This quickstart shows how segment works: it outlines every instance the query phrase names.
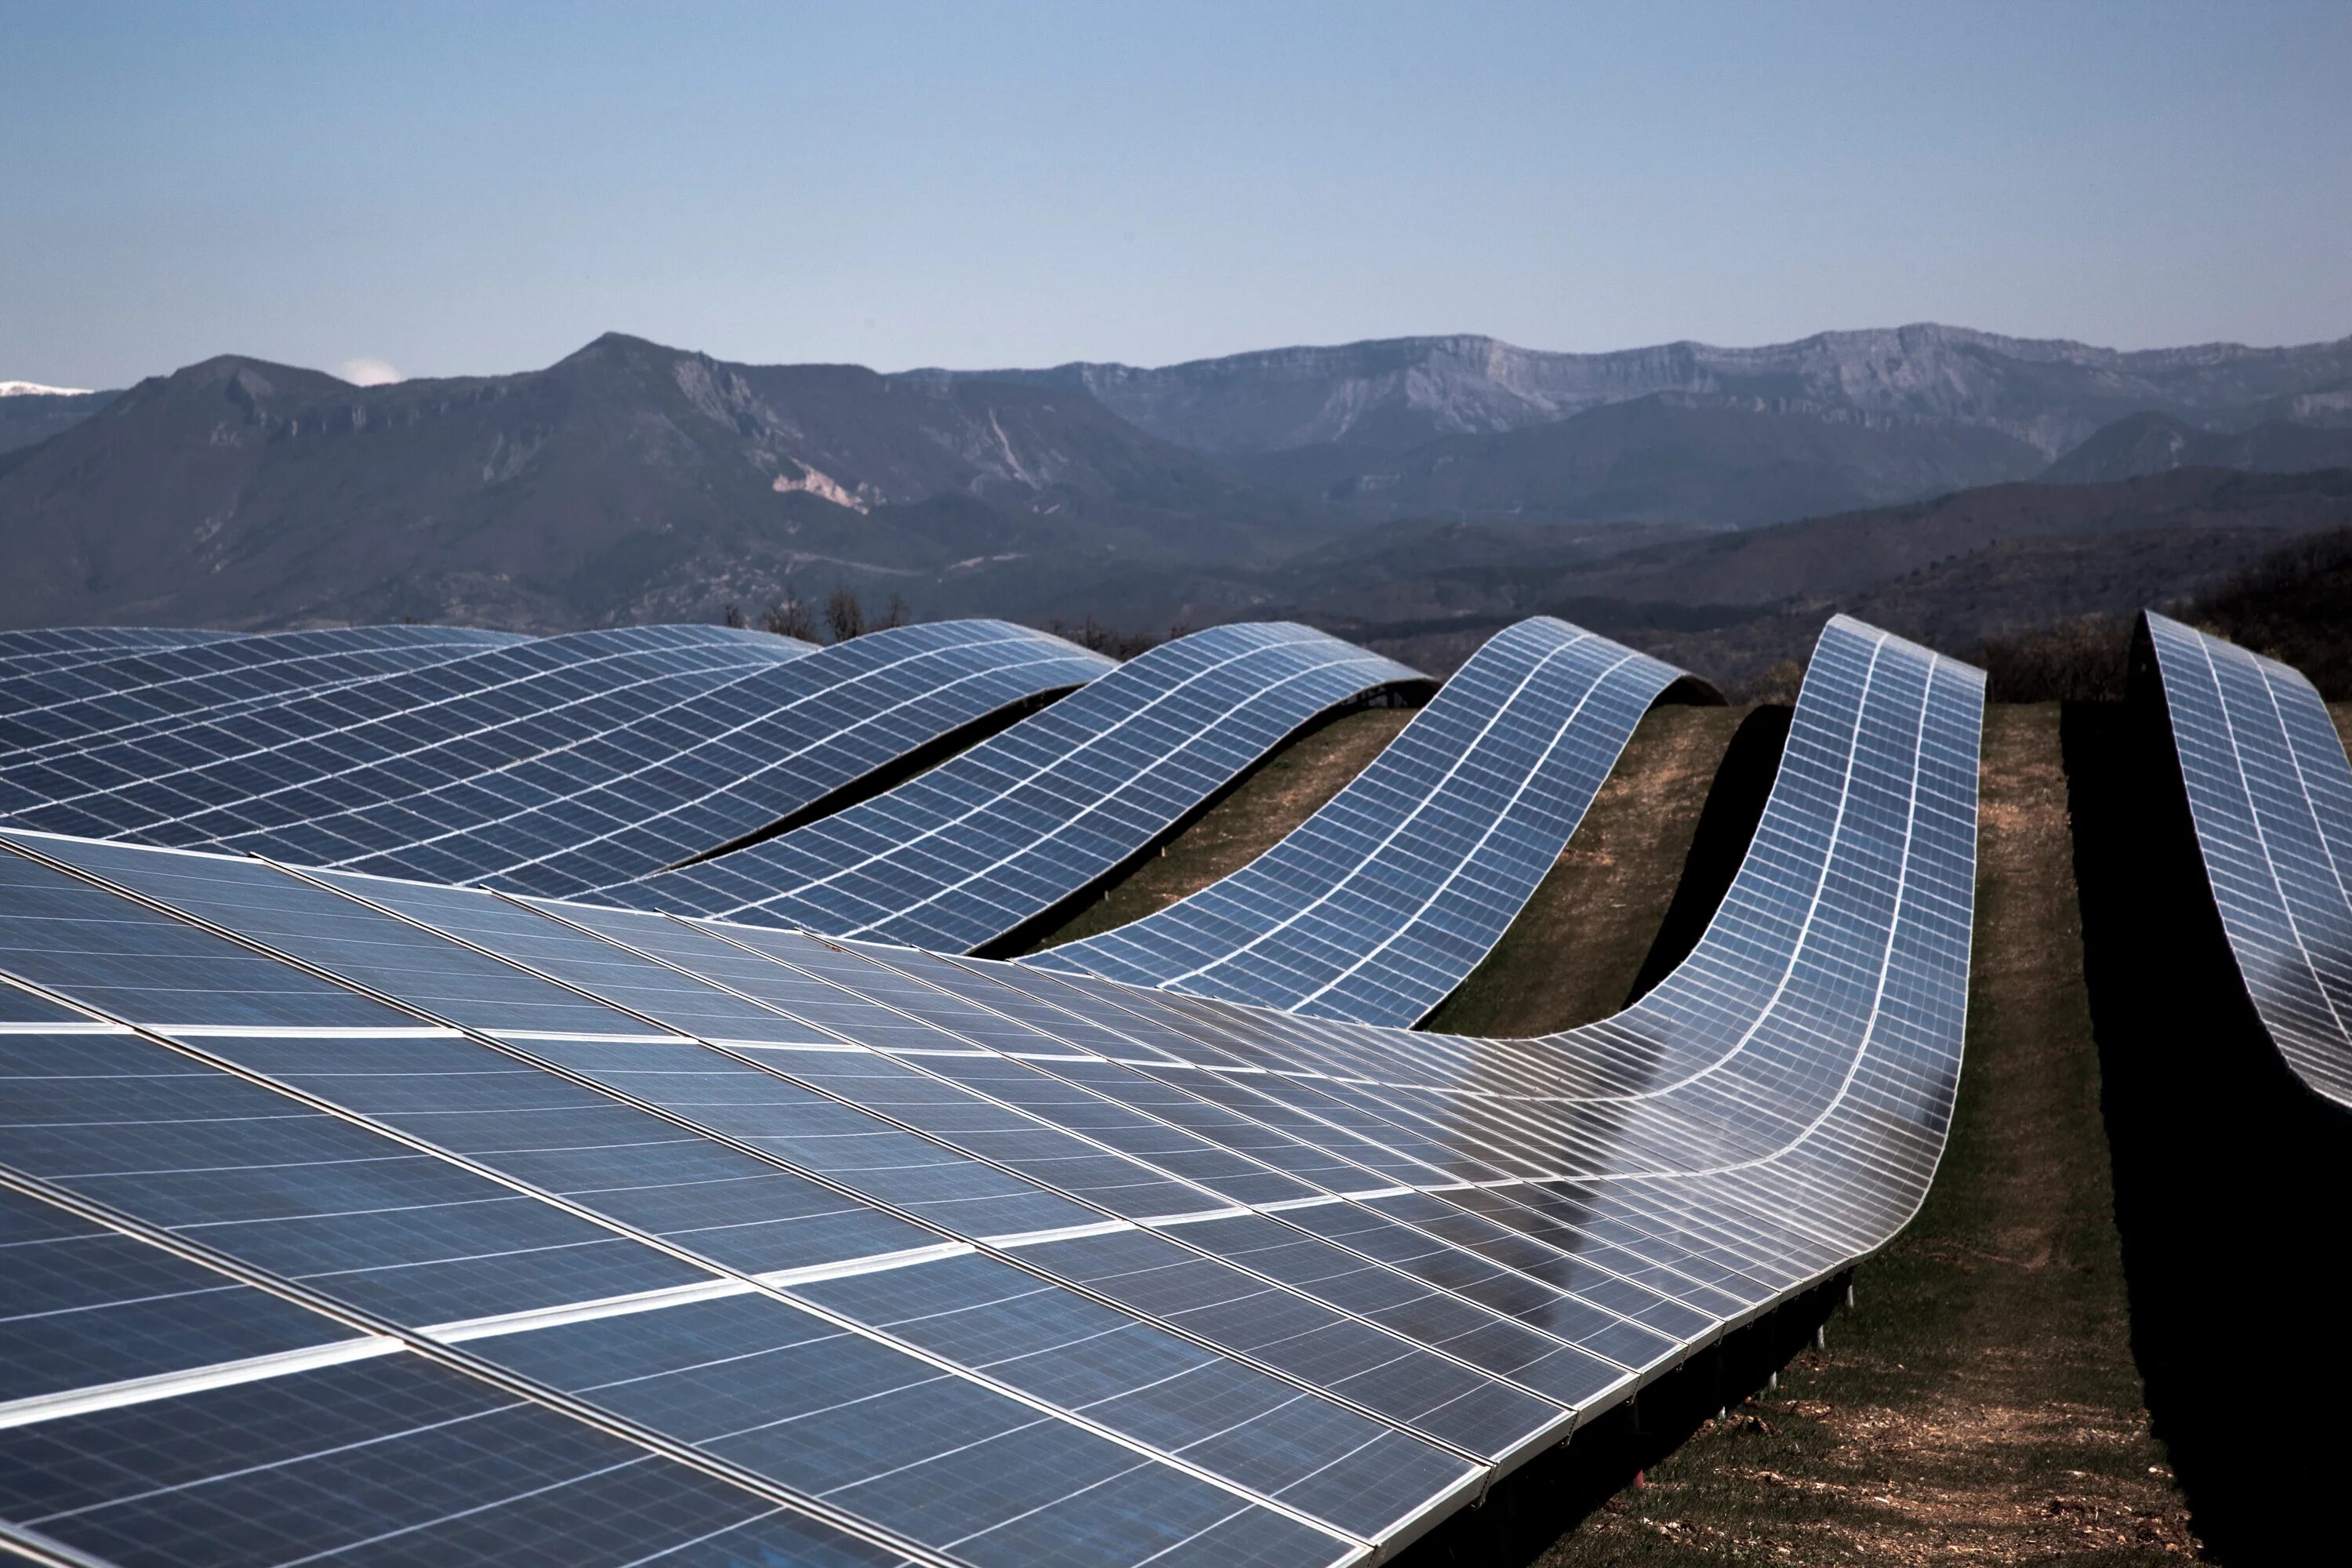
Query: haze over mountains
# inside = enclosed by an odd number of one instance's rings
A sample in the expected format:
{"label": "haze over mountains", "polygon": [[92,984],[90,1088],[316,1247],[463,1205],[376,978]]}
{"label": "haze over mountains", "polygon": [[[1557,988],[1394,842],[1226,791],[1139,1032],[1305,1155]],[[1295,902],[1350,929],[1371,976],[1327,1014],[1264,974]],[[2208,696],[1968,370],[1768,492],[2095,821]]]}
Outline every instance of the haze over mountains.
{"label": "haze over mountains", "polygon": [[[711,615],[845,582],[875,597],[899,593],[922,615],[1104,616],[1137,626],[1303,607],[1362,625],[1480,614],[1434,586],[1466,570],[1626,604],[1676,597],[1611,577],[1598,563],[1635,549],[1706,552],[1709,533],[1882,508],[1881,530],[1911,529],[1900,508],[1989,485],[2011,540],[2034,532],[2040,484],[2096,481],[2113,533],[2179,510],[2177,493],[2116,483],[2209,467],[2291,474],[2352,464],[2352,340],[2274,350],[2222,345],[2127,353],[1920,325],[1744,350],[1683,343],[1602,355],[1537,353],[1478,337],[1421,338],[1253,353],[1153,369],[1092,363],[992,372],[746,365],[611,334],[541,372],[356,387],[324,374],[225,355],[117,393],[0,397],[0,625],[133,620],[265,626],[417,616],[541,628]],[[2341,496],[2305,485],[2302,500],[2237,509],[2221,532],[2340,521]],[[2080,501],[2063,506],[2071,538],[2085,531]],[[1341,580],[1360,584],[1343,605],[1327,589]]]}

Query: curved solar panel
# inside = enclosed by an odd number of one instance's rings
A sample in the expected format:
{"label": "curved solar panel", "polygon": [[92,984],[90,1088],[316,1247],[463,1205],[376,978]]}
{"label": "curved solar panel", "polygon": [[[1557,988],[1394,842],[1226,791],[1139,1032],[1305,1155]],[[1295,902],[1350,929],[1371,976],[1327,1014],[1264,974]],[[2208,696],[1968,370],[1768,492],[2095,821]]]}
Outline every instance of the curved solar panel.
{"label": "curved solar panel", "polygon": [[[1596,1026],[1530,1041],[1442,1037],[793,932],[84,840],[0,833],[0,968],[39,993],[0,990],[11,1189],[122,1215],[118,1228],[280,1296],[361,1315],[423,1357],[499,1379],[527,1406],[572,1411],[786,1507],[799,1500],[929,1561],[1338,1563],[1395,1549],[1505,1471],[1721,1334],[1883,1245],[1923,1196],[1948,1125],[1965,1017],[1981,681],[1963,667],[1841,618],[1816,649],[1772,795],[1741,870],[1693,956],[1633,1010]],[[174,1376],[240,1375],[257,1425],[298,1443],[305,1412],[374,1406],[373,1394],[315,1383],[314,1340],[278,1313],[230,1344],[204,1314],[226,1304],[156,1275]],[[58,1426],[138,1367],[116,1357],[0,1413],[0,1450],[26,1432],[153,1464],[141,1428]],[[175,1421],[220,1453],[234,1429]],[[4,1490],[0,1517],[35,1523]]]}
{"label": "curved solar panel", "polygon": [[686,682],[577,705],[542,727],[518,722],[497,737],[504,761],[491,763],[483,739],[468,737],[447,751],[413,752],[338,780],[338,792],[359,803],[270,828],[222,835],[220,846],[312,864],[566,896],[644,877],[770,828],[994,715],[1083,685],[1115,665],[1050,634],[996,621],[968,620],[884,629],[714,685]]}
{"label": "curved solar panel", "polygon": [[[518,642],[401,673],[185,719],[93,744],[0,759],[0,814],[26,827],[166,843],[204,843],[425,788],[471,768],[504,762],[498,739],[520,727],[533,727],[533,744],[565,715],[593,706],[604,714],[667,683],[709,686],[806,654],[807,644],[713,627],[673,626],[604,630]],[[446,772],[436,776],[407,763],[429,752]]]}
{"label": "curved solar panel", "polygon": [[1328,710],[1426,679],[1394,662],[1300,625],[1276,623],[1217,626],[1150,649],[1071,697],[892,791],[770,841],[601,894],[634,907],[806,928],[957,951],[974,950],[1045,914],[1140,851],[1300,727]]}
{"label": "curved solar panel", "polygon": [[1560,853],[1644,713],[1685,672],[1565,622],[1538,616],[1491,637],[1366,770],[1291,834],[1248,866],[1142,920],[1023,960],[1033,965],[1356,1021],[1411,1026],[1428,1015],[1491,951]]}
{"label": "curved solar panel", "polygon": [[2324,700],[2295,669],[2149,611],[2143,618],[2206,876],[2237,966],[2265,1030],[2295,1074],[2314,1093],[2352,1108],[2352,767]]}
{"label": "curved solar panel", "polygon": [[520,640],[509,634],[458,628],[389,626],[328,629],[212,641],[178,648],[143,649],[103,661],[0,679],[0,751],[13,763],[40,755],[82,749],[125,732],[169,725],[192,714],[221,715],[250,704],[359,681],[458,658],[483,648]]}

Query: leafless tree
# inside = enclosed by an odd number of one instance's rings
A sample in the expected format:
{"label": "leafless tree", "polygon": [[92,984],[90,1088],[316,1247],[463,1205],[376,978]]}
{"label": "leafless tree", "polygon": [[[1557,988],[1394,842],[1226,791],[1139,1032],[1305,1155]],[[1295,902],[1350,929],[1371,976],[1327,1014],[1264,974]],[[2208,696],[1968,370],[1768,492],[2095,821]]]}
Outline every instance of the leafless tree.
{"label": "leafless tree", "polygon": [[770,633],[806,640],[814,640],[816,631],[813,611],[808,602],[799,595],[793,581],[788,578],[783,584],[782,594],[761,616],[762,627]]}
{"label": "leafless tree", "polygon": [[837,584],[826,602],[825,617],[834,643],[844,642],[861,635],[866,629],[863,610],[857,596],[846,584]]}
{"label": "leafless tree", "polygon": [[914,620],[911,608],[903,596],[894,592],[890,596],[885,612],[873,629],[886,629],[907,626]]}
{"label": "leafless tree", "polygon": [[729,628],[737,629],[745,629],[747,623],[742,611],[737,604],[730,603],[725,605],[722,616],[722,624]]}

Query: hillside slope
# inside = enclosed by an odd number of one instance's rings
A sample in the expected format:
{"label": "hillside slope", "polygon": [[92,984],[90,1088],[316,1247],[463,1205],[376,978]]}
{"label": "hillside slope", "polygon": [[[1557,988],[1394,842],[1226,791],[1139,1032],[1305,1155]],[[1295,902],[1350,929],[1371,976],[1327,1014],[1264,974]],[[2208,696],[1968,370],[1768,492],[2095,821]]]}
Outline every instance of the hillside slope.
{"label": "hillside slope", "polygon": [[2189,468],[2230,468],[2255,472],[2285,473],[2352,467],[2352,427],[2332,427],[2267,419],[2248,430],[2210,431],[2165,414],[2142,412],[2105,427],[2053,463],[2038,477],[2050,482],[2109,482]]}

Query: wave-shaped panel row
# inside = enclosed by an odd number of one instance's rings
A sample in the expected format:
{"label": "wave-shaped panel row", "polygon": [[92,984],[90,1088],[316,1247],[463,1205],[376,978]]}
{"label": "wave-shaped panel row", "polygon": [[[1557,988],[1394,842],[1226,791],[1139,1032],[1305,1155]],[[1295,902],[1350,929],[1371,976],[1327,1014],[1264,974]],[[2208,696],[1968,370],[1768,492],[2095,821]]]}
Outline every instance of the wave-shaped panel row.
{"label": "wave-shaped panel row", "polygon": [[1139,921],[1024,959],[1035,966],[1273,1006],[1317,1016],[1410,1026],[1428,1016],[1493,949],[1562,851],[1644,713],[1680,681],[1696,696],[1715,696],[1684,671],[1562,621],[1538,616],[1491,637],[1367,769],[1293,832],[1249,865]]}
{"label": "wave-shaped panel row", "polygon": [[2352,1108],[2352,763],[2325,703],[2307,679],[2291,668],[2150,611],[2142,617],[2134,679],[2160,697],[2208,883],[2240,975],[2265,1030],[2292,1070],[2315,1094]]}
{"label": "wave-shaped panel row", "polygon": [[770,841],[630,885],[605,889],[603,896],[632,907],[790,926],[961,952],[977,950],[1043,918],[1145,849],[1317,717],[1381,693],[1426,687],[1426,678],[1393,661],[1303,626],[1279,623],[1219,626],[1152,648],[1066,700],[887,793]]}

